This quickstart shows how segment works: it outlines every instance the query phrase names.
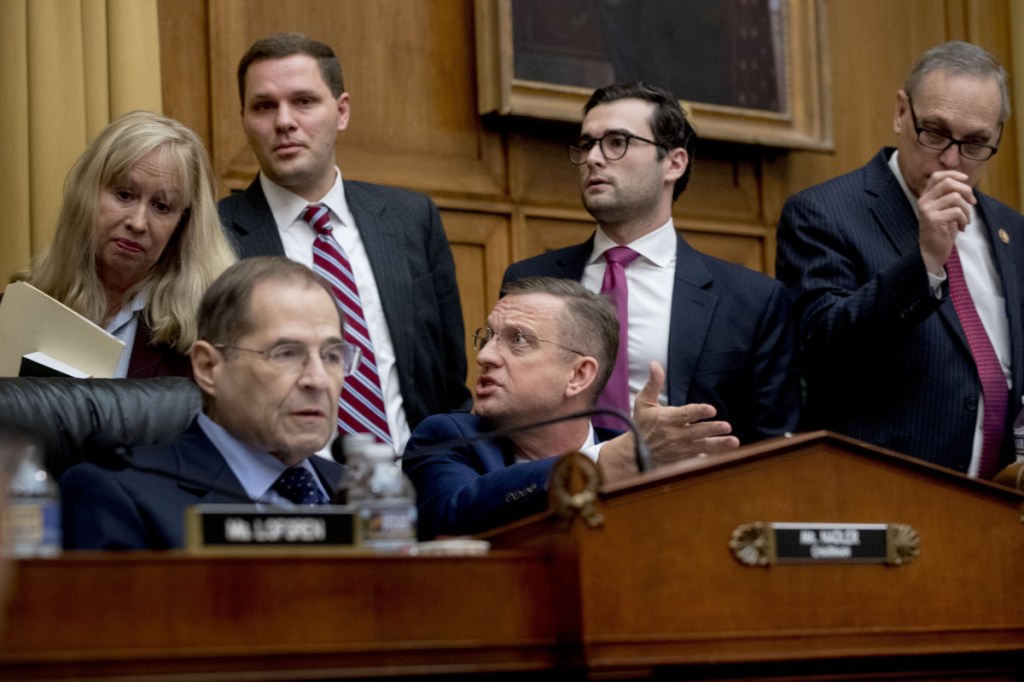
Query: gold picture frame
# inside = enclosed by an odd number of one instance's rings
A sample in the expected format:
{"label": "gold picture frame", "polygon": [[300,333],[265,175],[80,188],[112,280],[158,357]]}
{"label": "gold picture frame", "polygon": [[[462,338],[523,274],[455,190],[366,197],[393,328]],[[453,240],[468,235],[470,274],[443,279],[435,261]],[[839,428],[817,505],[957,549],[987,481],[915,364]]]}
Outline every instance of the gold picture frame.
{"label": "gold picture frame", "polygon": [[[824,0],[773,0],[780,53],[775,61],[781,74],[775,108],[768,109],[681,100],[703,138],[789,149],[814,150],[832,150],[834,146],[828,100],[830,91],[825,40]],[[514,0],[475,0],[479,112],[483,115],[517,116],[569,122],[580,121],[582,107],[593,90],[592,83],[587,86],[547,81],[542,78],[519,78],[515,72],[517,57],[513,34],[515,17],[513,11],[526,12],[543,5],[527,2],[514,6]],[[705,63],[720,61],[719,55],[709,55]]]}

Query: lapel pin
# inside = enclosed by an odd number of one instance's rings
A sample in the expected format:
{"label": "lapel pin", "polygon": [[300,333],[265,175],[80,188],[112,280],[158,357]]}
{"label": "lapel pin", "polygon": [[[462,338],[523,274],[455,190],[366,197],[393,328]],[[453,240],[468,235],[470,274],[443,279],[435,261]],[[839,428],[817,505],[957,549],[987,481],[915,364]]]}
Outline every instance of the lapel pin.
{"label": "lapel pin", "polygon": [[1005,244],[1009,244],[1010,240],[1009,236],[1005,229],[999,229],[998,234],[1001,241]]}

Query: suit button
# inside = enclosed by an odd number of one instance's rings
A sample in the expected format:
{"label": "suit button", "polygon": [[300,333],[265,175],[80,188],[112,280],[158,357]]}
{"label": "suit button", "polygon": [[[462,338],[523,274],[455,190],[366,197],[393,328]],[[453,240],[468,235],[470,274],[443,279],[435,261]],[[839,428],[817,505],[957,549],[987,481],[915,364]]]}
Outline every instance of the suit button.
{"label": "suit button", "polygon": [[973,412],[977,411],[978,403],[977,396],[972,396],[967,398],[965,406],[966,410]]}

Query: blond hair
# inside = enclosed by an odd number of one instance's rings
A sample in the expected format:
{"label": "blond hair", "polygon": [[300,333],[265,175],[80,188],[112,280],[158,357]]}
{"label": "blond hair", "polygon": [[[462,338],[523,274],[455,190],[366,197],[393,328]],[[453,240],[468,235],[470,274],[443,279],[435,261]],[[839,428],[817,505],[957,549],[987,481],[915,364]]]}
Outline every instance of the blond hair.
{"label": "blond hair", "polygon": [[95,232],[100,192],[126,182],[134,166],[152,151],[159,150],[161,162],[175,171],[181,183],[183,216],[157,262],[142,280],[124,294],[124,304],[141,291],[148,292],[143,314],[151,329],[153,342],[166,344],[185,354],[197,337],[196,315],[201,297],[210,283],[236,259],[220,225],[213,193],[212,171],[206,150],[196,134],[178,121],[147,111],[133,111],[110,123],[75,163],[64,182],[64,195],[54,240],[50,247],[34,262],[30,270],[11,278],[28,282],[95,322],[100,324],[107,309],[105,289],[97,273]]}

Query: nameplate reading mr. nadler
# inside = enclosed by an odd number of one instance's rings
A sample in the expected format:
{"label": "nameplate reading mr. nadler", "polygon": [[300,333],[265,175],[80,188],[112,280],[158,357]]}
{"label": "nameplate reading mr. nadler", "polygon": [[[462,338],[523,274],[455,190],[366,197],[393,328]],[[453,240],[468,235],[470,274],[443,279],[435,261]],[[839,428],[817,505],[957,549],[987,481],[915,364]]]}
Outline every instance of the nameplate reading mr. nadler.
{"label": "nameplate reading mr. nadler", "polygon": [[748,565],[765,565],[795,563],[880,563],[899,565],[913,560],[919,554],[919,540],[916,532],[912,527],[902,524],[798,523],[751,523],[736,528],[730,541],[730,548],[738,561]]}
{"label": "nameplate reading mr. nadler", "polygon": [[352,547],[356,541],[352,507],[345,506],[323,506],[288,509],[270,507],[265,505],[195,505],[186,512],[186,548],[197,551],[219,551],[229,549],[244,549],[250,551],[257,548],[280,549]]}

